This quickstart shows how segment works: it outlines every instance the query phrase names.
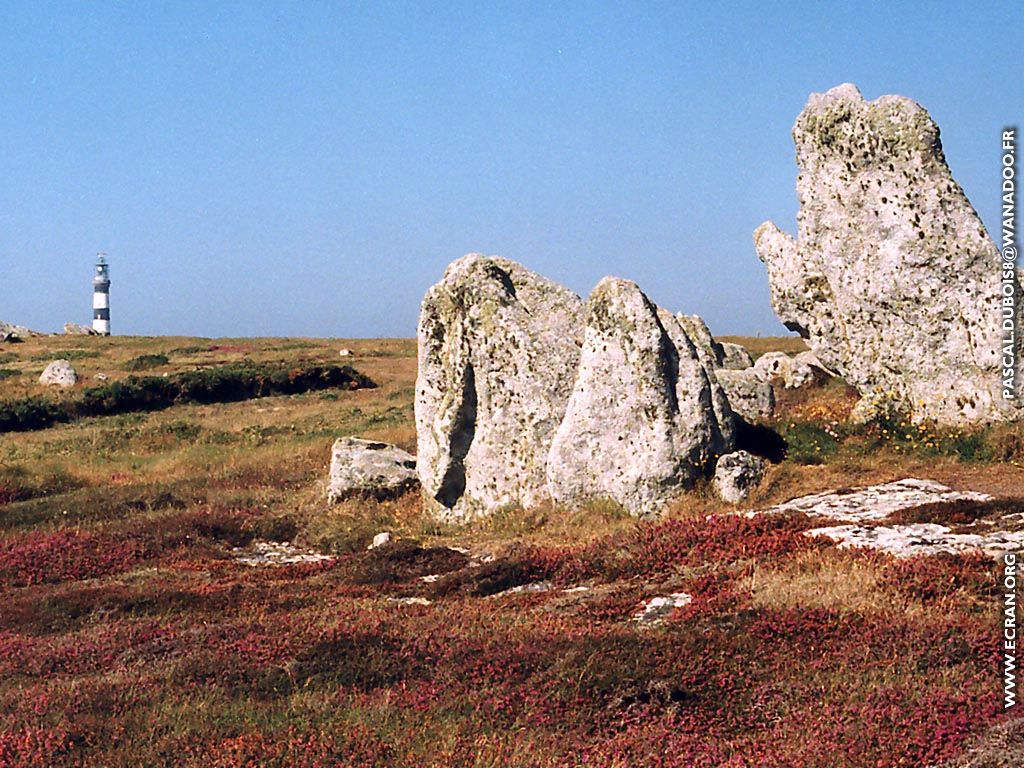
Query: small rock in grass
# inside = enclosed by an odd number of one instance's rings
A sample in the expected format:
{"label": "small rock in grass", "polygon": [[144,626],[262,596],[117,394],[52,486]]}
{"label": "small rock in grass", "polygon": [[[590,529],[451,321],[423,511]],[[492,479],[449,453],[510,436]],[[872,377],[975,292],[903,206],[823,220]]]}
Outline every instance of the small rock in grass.
{"label": "small rock in grass", "polygon": [[716,493],[725,501],[735,504],[745,500],[763,478],[766,466],[765,460],[746,451],[737,451],[720,457],[717,463],[713,483]]}
{"label": "small rock in grass", "polygon": [[686,606],[692,602],[692,596],[685,593],[673,593],[666,596],[661,596],[652,598],[644,604],[639,612],[633,616],[633,620],[642,626],[650,626],[661,623],[674,609]]}
{"label": "small rock in grass", "polygon": [[61,359],[50,362],[40,376],[39,382],[45,385],[66,388],[73,387],[77,381],[77,374],[69,361],[65,359]]}
{"label": "small rock in grass", "polygon": [[418,485],[416,470],[416,457],[392,445],[350,437],[336,440],[333,447],[327,500],[331,503],[354,496],[371,496],[378,499],[393,498]]}
{"label": "small rock in grass", "polygon": [[372,550],[388,544],[392,541],[392,535],[388,532],[380,532],[373,537],[372,542],[368,545],[367,549]]}

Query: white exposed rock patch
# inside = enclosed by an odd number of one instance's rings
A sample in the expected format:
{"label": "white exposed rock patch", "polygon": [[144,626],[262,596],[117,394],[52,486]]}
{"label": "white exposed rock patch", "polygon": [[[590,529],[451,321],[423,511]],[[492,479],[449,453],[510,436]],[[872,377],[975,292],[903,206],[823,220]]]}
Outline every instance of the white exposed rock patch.
{"label": "white exposed rock patch", "polygon": [[[999,525],[1019,525],[1021,515],[1013,513],[985,521],[984,526],[976,522],[957,531],[938,523],[892,523],[887,520],[894,513],[940,502],[984,502],[994,500],[989,494],[967,491],[955,491],[937,482],[910,478],[904,480],[852,490],[809,495],[763,510],[746,513],[748,517],[760,514],[799,513],[840,521],[846,524],[812,529],[805,532],[809,536],[824,536],[838,543],[840,547],[861,547],[877,549],[899,557],[980,551],[993,556],[1009,551],[1024,550],[1024,530],[998,530]],[[964,528],[974,529],[965,533]]]}
{"label": "white exposed rock patch", "polygon": [[746,348],[739,344],[728,342],[721,342],[720,346],[722,350],[721,368],[731,370],[743,370],[752,367],[754,361]]}
{"label": "white exposed rock patch", "polygon": [[762,510],[746,513],[750,516],[768,513],[800,513],[852,523],[863,523],[883,520],[895,512],[937,502],[964,501],[990,501],[993,497],[985,493],[956,491],[934,481],[911,478],[898,481],[852,490],[829,492],[805,496]]}
{"label": "white exposed rock patch", "polygon": [[427,606],[433,604],[430,600],[424,597],[416,596],[410,596],[406,597],[388,597],[387,601],[395,605],[402,606],[418,605],[419,606]]}
{"label": "white exposed rock patch", "polygon": [[774,391],[771,384],[761,378],[758,371],[752,368],[742,370],[722,369],[715,372],[716,377],[727,397],[733,411],[750,421],[769,417],[773,414],[775,406]]}
{"label": "white exposed rock patch", "polygon": [[66,335],[98,335],[98,332],[91,327],[72,322],[64,323],[63,330]]}
{"label": "white exposed rock patch", "polygon": [[738,451],[721,456],[718,460],[713,480],[714,489],[724,501],[735,504],[745,500],[762,479],[766,468],[765,460],[746,451]]}
{"label": "white exposed rock patch", "polygon": [[255,541],[247,548],[233,548],[232,553],[236,561],[245,565],[254,567],[265,566],[278,566],[290,564],[320,562],[334,560],[332,556],[326,555],[309,550],[302,550],[287,542]]}
{"label": "white exposed rock patch", "polygon": [[847,525],[814,529],[805,532],[810,536],[825,536],[837,542],[840,548],[862,547],[880,550],[898,557],[946,553],[955,554],[979,550],[992,556],[998,556],[1008,551],[1018,552],[1024,549],[1024,531],[1009,532],[999,531],[982,534],[954,533],[949,527],[932,523],[916,523],[900,525],[867,527],[855,525]]}
{"label": "white exposed rock patch", "polygon": [[64,359],[59,359],[48,364],[40,376],[39,381],[42,385],[54,386],[65,388],[73,387],[77,382],[77,374],[69,361]]}
{"label": "white exposed rock patch", "polygon": [[610,498],[635,515],[651,514],[693,482],[717,455],[731,450],[734,438],[730,406],[680,323],[669,313],[658,310],[633,282],[607,277],[598,284],[587,301],[584,340],[576,382],[563,419],[554,436],[547,465],[548,488],[555,501],[572,504],[594,498]]}
{"label": "white exposed rock patch", "polygon": [[332,503],[356,495],[368,495],[380,498],[396,496],[417,485],[416,457],[392,445],[350,437],[337,439],[333,446],[328,489],[328,500]]}
{"label": "white exposed rock patch", "polygon": [[633,620],[642,626],[652,626],[662,623],[665,619],[674,609],[686,606],[692,602],[692,596],[685,593],[673,593],[666,596],[660,596],[652,598],[642,605],[640,611],[633,616]]}
{"label": "white exposed rock patch", "polygon": [[[852,84],[811,96],[793,130],[798,166],[798,241],[768,221],[753,233],[758,255],[767,267],[774,311],[787,326],[803,335],[824,367],[842,376],[865,397],[882,396],[916,420],[931,419],[950,425],[1021,417],[1021,405],[1005,406],[1000,388],[1001,308],[997,248],[946,165],[936,124],[920,105],[900,96],[884,96],[868,104]],[[1017,322],[1019,328],[1024,306],[1019,304]],[[1023,335],[1017,349],[1024,351]]]}
{"label": "white exposed rock patch", "polygon": [[546,497],[546,462],[554,434],[564,414],[577,369],[582,329],[583,304],[577,295],[507,259],[471,254],[450,264],[441,281],[430,289],[424,299],[418,324],[419,362],[415,406],[418,440],[418,471],[426,500],[443,519],[466,520],[508,505],[534,506]]}
{"label": "white exposed rock patch", "polygon": [[353,352],[349,349],[345,348],[339,349],[339,357],[348,357],[353,356]]}
{"label": "white exposed rock patch", "polygon": [[371,542],[367,547],[368,550],[373,550],[391,543],[392,539],[392,535],[388,532],[380,532],[374,536]]}
{"label": "white exposed rock patch", "polygon": [[527,593],[536,593],[549,591],[553,588],[553,584],[549,581],[538,581],[516,586],[488,596],[488,599],[497,598]]}

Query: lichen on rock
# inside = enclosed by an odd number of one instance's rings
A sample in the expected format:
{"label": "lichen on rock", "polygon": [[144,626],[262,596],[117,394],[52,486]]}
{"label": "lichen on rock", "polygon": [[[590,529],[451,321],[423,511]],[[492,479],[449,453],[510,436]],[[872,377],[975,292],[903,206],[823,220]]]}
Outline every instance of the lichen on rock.
{"label": "lichen on rock", "polygon": [[729,403],[680,322],[672,314],[658,308],[630,281],[605,277],[592,292],[586,304],[586,328],[575,386],[552,444],[547,469],[549,491],[556,501],[572,505],[592,498],[609,498],[636,515],[652,514],[708,470],[717,456],[733,449],[734,425]]}
{"label": "lichen on rock", "polygon": [[429,290],[422,304],[418,330],[419,353],[415,408],[418,440],[417,468],[428,504],[443,518],[460,522],[507,505],[533,506],[546,498],[546,460],[553,436],[562,419],[576,373],[582,330],[583,302],[574,293],[510,260],[472,253],[450,264],[441,281]]}
{"label": "lichen on rock", "polygon": [[[911,418],[956,424],[1020,418],[1022,408],[1003,404],[1000,375],[1001,317],[997,249],[945,162],[937,126],[922,106],[901,96],[885,96],[867,103],[854,85],[847,84],[810,97],[793,130],[798,166],[798,240],[767,221],[754,232],[755,249],[768,270],[773,308],[786,326],[802,335],[824,367],[839,374],[866,396],[880,388]],[[1019,340],[1018,361],[1024,359],[1024,340]]]}

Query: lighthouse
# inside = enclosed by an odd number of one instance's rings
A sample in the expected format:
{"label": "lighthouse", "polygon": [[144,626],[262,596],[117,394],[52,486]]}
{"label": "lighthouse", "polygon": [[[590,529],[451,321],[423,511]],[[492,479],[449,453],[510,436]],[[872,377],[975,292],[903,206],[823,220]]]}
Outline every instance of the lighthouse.
{"label": "lighthouse", "polygon": [[93,330],[100,335],[110,335],[109,287],[110,289],[109,267],[104,253],[98,253],[96,263],[96,273],[93,279]]}

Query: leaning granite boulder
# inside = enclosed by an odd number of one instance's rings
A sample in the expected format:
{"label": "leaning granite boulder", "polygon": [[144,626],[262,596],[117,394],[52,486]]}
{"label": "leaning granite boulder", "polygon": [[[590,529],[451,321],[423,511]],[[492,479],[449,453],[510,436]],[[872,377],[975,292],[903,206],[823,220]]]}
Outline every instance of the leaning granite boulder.
{"label": "leaning granite boulder", "polygon": [[763,478],[767,465],[765,459],[742,450],[721,456],[717,463],[713,480],[714,489],[724,501],[735,504],[744,501]]}
{"label": "leaning granite boulder", "polygon": [[[803,336],[823,366],[846,379],[866,397],[878,392],[915,420],[933,419],[946,425],[1020,418],[1022,406],[1003,400],[1001,368],[1002,323],[1020,322],[1024,304],[1018,305],[1017,318],[1002,316],[998,250],[945,162],[937,125],[919,104],[897,95],[866,102],[854,85],[847,84],[810,97],[793,130],[798,166],[798,240],[769,222],[754,232],[756,252],[767,268],[773,308],[785,325]],[[1017,340],[1017,362],[1024,360],[1024,335]]]}
{"label": "leaning granite boulder", "polygon": [[451,263],[440,282],[429,289],[423,301],[418,326],[418,371],[415,406],[418,449],[418,471],[428,505],[444,519],[464,520],[510,505],[532,506],[546,498],[546,461],[556,429],[561,422],[575,378],[583,326],[583,302],[574,293],[507,259],[471,254]]}
{"label": "leaning granite boulder", "polygon": [[93,328],[72,322],[64,323],[63,330],[66,335],[100,335]]}
{"label": "leaning granite boulder", "polygon": [[772,417],[775,407],[775,397],[772,385],[767,381],[753,367],[742,370],[720,369],[715,372],[716,378],[723,389],[734,412],[749,421]]}
{"label": "leaning granite boulder", "polygon": [[708,470],[717,456],[733,450],[734,428],[728,404],[681,323],[669,313],[659,309],[630,281],[605,277],[592,292],[586,304],[586,326],[578,374],[561,423],[552,443],[547,464],[548,489],[554,501],[570,504],[597,498],[612,499],[634,515],[651,515]]}
{"label": "leaning granite boulder", "polygon": [[65,359],[57,359],[48,364],[40,376],[39,380],[40,384],[65,388],[73,387],[77,382],[77,376],[76,372],[69,361]]}
{"label": "leaning granite boulder", "polygon": [[753,366],[753,360],[746,348],[739,344],[728,342],[723,342],[720,344],[722,351],[722,355],[721,368],[732,370],[744,370]]}
{"label": "leaning granite boulder", "polygon": [[393,445],[351,437],[337,439],[333,445],[328,490],[328,500],[332,503],[355,496],[365,496],[380,499],[393,498],[418,485],[416,469],[416,457]]}

